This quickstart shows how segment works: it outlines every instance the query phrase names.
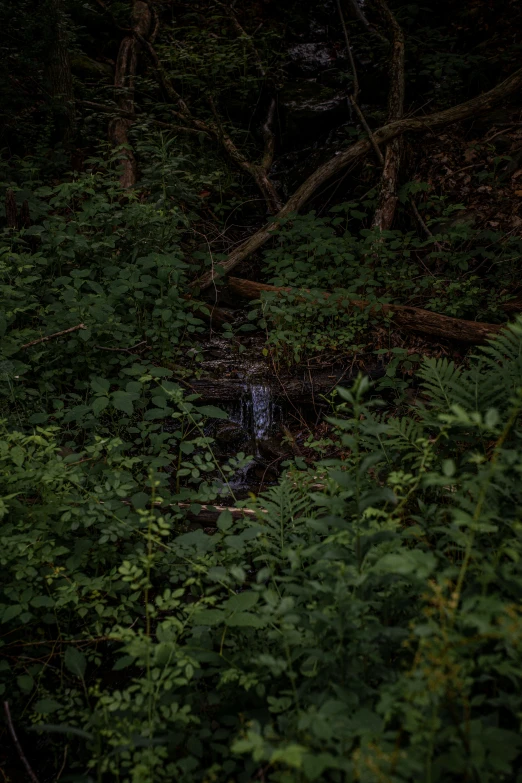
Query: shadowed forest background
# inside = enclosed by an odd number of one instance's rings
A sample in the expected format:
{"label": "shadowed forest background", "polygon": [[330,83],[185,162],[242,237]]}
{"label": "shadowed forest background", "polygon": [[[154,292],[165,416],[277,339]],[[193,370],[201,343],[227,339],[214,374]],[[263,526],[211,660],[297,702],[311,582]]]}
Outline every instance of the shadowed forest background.
{"label": "shadowed forest background", "polygon": [[238,783],[328,781],[335,783],[522,783],[522,492],[522,280],[522,68],[522,7],[518,0],[462,0],[421,4],[390,0],[188,0],[5,0],[0,7],[0,687],[0,768],[5,782]]}

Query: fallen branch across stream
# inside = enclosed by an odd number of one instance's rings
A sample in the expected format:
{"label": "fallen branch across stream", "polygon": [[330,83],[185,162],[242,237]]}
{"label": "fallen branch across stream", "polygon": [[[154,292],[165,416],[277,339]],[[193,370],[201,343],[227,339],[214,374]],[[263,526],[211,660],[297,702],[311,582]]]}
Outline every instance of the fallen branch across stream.
{"label": "fallen branch across stream", "polygon": [[[350,311],[355,308],[368,312],[372,315],[382,315],[389,316],[394,326],[409,332],[421,333],[433,337],[448,339],[471,344],[481,344],[502,330],[502,325],[472,321],[446,316],[416,307],[401,305],[376,303],[355,299],[348,299],[347,294],[341,294],[325,292],[317,292],[317,303],[326,300],[338,299],[339,309]],[[286,287],[279,287],[234,277],[228,277],[228,284],[231,291],[248,299],[258,299],[263,292],[273,293],[292,292],[299,296],[299,290]],[[300,290],[309,293],[305,288]]]}

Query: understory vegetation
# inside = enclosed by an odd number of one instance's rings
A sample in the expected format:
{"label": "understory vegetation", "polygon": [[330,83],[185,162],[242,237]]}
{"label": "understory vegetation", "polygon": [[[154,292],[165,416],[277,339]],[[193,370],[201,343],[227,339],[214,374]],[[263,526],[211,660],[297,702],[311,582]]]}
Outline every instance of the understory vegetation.
{"label": "understory vegetation", "polygon": [[[514,1],[463,0],[430,8],[397,0],[300,2],[128,0],[8,0],[1,9],[0,291],[0,768],[4,781],[99,783],[304,783],[311,780],[338,783],[522,783],[522,375],[521,204],[520,8]],[[280,411],[263,434],[270,457],[234,417],[236,396],[250,393],[255,362]],[[223,362],[212,375],[207,368],[213,351]]]}

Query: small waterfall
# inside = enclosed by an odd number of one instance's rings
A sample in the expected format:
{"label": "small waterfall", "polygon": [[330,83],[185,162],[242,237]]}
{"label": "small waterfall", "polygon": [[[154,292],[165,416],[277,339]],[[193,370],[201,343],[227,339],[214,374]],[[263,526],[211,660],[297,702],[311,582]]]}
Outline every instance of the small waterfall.
{"label": "small waterfall", "polygon": [[249,382],[246,386],[240,402],[239,410],[231,415],[232,420],[237,421],[245,431],[251,435],[253,444],[254,456],[259,456],[258,443],[269,435],[276,418],[276,409],[270,387],[264,383],[254,382]]}

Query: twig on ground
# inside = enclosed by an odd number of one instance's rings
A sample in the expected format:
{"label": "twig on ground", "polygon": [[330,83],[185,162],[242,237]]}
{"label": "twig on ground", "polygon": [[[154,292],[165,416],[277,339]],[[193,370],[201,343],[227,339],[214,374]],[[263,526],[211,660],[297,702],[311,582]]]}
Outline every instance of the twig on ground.
{"label": "twig on ground", "polygon": [[4,710],[6,717],[8,727],[19,757],[25,768],[29,777],[33,783],[39,783],[38,779],[25,756],[17,736],[12,720],[8,701],[4,701]]}
{"label": "twig on ground", "polygon": [[121,352],[134,353],[135,349],[143,345],[146,345],[147,340],[144,340],[129,348],[118,347],[116,348],[106,347],[98,345],[94,346],[97,349],[106,351],[117,352]]}
{"label": "twig on ground", "polygon": [[33,346],[47,341],[82,329],[86,329],[87,328],[83,323],[67,329],[32,341],[19,347],[21,349],[19,350],[28,348]]}

